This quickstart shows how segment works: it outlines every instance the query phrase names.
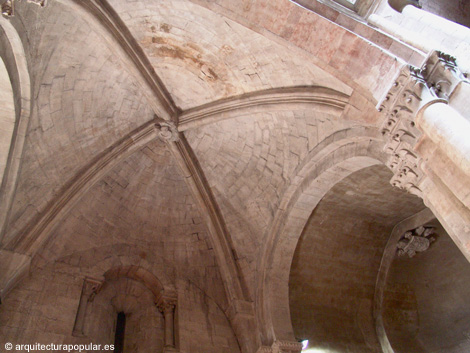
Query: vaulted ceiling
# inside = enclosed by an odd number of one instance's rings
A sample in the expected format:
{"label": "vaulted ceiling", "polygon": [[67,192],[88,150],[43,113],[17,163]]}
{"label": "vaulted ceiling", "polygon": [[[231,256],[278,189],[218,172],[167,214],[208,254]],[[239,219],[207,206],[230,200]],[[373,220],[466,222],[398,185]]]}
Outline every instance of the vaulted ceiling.
{"label": "vaulted ceiling", "polygon": [[[185,276],[214,299],[225,311],[234,300],[256,302],[265,288],[273,260],[285,253],[289,267],[296,242],[316,205],[334,184],[361,168],[385,162],[379,127],[383,119],[374,107],[400,66],[395,57],[348,31],[288,1],[244,1],[236,5],[231,1],[176,0],[172,1],[128,0],[93,1],[57,0],[42,8],[26,2],[16,2],[16,15],[9,20],[21,36],[31,79],[32,104],[19,173],[13,176],[16,191],[8,204],[8,216],[2,230],[5,249],[33,257],[33,268],[40,269],[53,264],[75,264],[83,270],[113,254],[130,254],[140,261],[148,261],[168,271],[170,277]],[[308,223],[306,235],[323,207],[341,209],[340,203],[357,204],[356,211],[364,215],[367,201],[356,198],[366,186],[352,179],[347,182],[355,194],[341,191],[341,185],[324,201]],[[389,216],[385,205],[374,215],[387,230],[418,206],[413,203]],[[386,177],[370,182],[376,189],[370,199],[379,199]],[[262,339],[268,340],[274,329],[265,328]],[[375,264],[383,242],[381,237],[374,254]],[[276,244],[280,233],[287,243]],[[288,277],[288,267],[278,270]],[[294,222],[298,226],[281,228]],[[394,194],[391,204],[400,198]]]}

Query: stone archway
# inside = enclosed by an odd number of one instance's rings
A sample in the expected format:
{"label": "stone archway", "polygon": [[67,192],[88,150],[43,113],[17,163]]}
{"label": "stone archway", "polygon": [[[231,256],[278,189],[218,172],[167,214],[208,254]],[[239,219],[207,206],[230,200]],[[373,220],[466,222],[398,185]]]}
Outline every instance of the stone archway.
{"label": "stone archway", "polygon": [[[116,325],[116,315],[121,312],[130,321],[130,326],[125,335],[127,340],[126,347],[130,350],[163,351],[170,350],[176,352],[178,344],[175,334],[175,312],[177,305],[177,296],[175,291],[164,287],[161,281],[151,272],[144,267],[132,265],[114,267],[106,271],[103,276],[104,280],[88,278],[84,278],[82,292],[74,325],[73,336],[86,336],[100,342],[109,342]],[[141,322],[154,323],[146,326],[146,333],[139,329]],[[159,315],[159,310],[163,316]]]}
{"label": "stone archway", "polygon": [[384,163],[386,157],[382,151],[383,146],[378,131],[372,128],[357,128],[340,131],[332,135],[320,144],[318,150],[314,149],[297,171],[292,187],[287,191],[268,234],[265,248],[260,264],[261,273],[258,284],[257,301],[257,318],[263,334],[262,340],[265,345],[281,345],[295,342],[290,316],[289,307],[288,283],[291,263],[298,240],[305,225],[310,215],[320,200],[332,186],[355,171],[374,165]]}

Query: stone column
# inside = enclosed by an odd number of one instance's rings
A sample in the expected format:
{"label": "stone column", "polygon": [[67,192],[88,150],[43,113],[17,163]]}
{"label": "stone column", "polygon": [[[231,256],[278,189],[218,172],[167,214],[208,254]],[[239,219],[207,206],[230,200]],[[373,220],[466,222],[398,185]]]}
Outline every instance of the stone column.
{"label": "stone column", "polygon": [[176,298],[161,297],[156,304],[159,310],[164,316],[164,325],[165,325],[164,329],[165,335],[164,340],[165,352],[170,352],[175,350],[175,331],[174,333],[175,324],[174,315],[177,302]]}
{"label": "stone column", "polygon": [[84,327],[87,308],[89,303],[93,301],[97,293],[101,290],[102,286],[102,282],[98,280],[87,278],[85,278],[83,284],[79,305],[75,321],[72,335],[80,337],[80,336],[84,336]]}
{"label": "stone column", "polygon": [[467,44],[470,37],[470,29],[441,17],[418,8],[414,6],[409,5],[403,8],[401,20],[394,22],[378,14],[371,14],[367,20],[369,24],[380,29],[392,36],[420,50],[426,54],[433,50],[438,49],[456,55],[460,58],[460,66],[463,71],[470,72],[470,61],[469,56],[470,52]]}
{"label": "stone column", "polygon": [[418,128],[422,130],[433,142],[441,148],[444,152],[466,175],[470,177],[470,122],[466,119],[457,111],[447,104],[441,103],[429,105],[417,118],[416,121]]}
{"label": "stone column", "polygon": [[463,253],[470,260],[470,144],[470,122],[449,104],[457,88],[469,83],[457,67],[456,59],[448,55],[435,51],[430,54],[422,68],[405,67],[395,81],[378,110],[387,115],[381,131],[386,140],[385,150],[390,156],[387,164],[394,174],[391,183],[395,186],[420,196],[428,207],[432,210]]}

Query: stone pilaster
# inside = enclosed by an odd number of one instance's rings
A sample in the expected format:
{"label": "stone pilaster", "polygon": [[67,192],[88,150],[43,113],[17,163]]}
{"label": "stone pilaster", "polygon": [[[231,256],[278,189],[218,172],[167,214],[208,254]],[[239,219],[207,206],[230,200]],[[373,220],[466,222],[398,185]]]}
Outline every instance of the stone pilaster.
{"label": "stone pilaster", "polygon": [[272,352],[275,353],[300,353],[302,350],[302,343],[298,342],[286,341],[275,341],[272,347]]}
{"label": "stone pilaster", "polygon": [[257,347],[259,347],[260,343],[258,335],[258,331],[254,314],[253,302],[242,300],[232,300],[226,311],[226,314],[238,339],[242,352],[254,352]]}

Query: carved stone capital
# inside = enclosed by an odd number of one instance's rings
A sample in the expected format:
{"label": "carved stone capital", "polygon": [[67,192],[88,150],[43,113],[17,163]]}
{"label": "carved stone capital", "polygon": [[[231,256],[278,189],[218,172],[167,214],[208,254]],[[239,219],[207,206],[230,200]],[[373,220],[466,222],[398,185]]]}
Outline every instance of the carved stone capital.
{"label": "carved stone capital", "polygon": [[[2,15],[7,18],[13,16],[14,14],[15,1],[18,1],[16,0],[5,0],[1,5],[1,7]],[[28,0],[28,3],[33,3],[42,7],[46,6],[47,4],[47,0]]]}
{"label": "carved stone capital", "polygon": [[157,132],[158,135],[162,140],[170,142],[174,142],[179,140],[179,132],[176,126],[173,122],[167,121],[162,121],[164,122],[160,122],[155,125]]}
{"label": "carved stone capital", "polygon": [[448,54],[446,54],[440,51],[433,51],[429,56],[421,71],[422,75],[426,82],[428,87],[438,97],[442,99],[449,100],[450,96],[458,84],[463,81],[470,83],[464,73],[458,67],[456,58]]}
{"label": "carved stone capital", "polygon": [[390,155],[386,165],[393,171],[394,175],[391,181],[392,185],[415,194],[421,194],[418,186],[423,176],[420,166],[420,160],[413,149],[422,133],[416,128],[415,119],[416,114],[425,102],[423,99],[430,100],[429,91],[419,69],[411,67],[404,67],[392,86],[384,100],[380,104],[379,111],[386,115],[384,123],[382,127],[382,134],[386,140],[384,148],[385,152]]}
{"label": "carved stone capital", "polygon": [[1,4],[1,11],[3,16],[7,18],[13,16],[14,12],[14,1],[12,0],[6,0],[5,2]]}
{"label": "carved stone capital", "polygon": [[85,278],[83,285],[83,294],[87,300],[89,302],[93,302],[94,298],[99,292],[102,288],[103,284],[101,281],[89,278]]}
{"label": "carved stone capital", "polygon": [[378,110],[387,116],[381,129],[386,142],[384,149],[386,153],[390,155],[387,165],[394,173],[391,184],[414,194],[421,195],[419,185],[424,175],[420,167],[421,159],[413,149],[422,133],[416,126],[415,119],[419,111],[431,104],[438,102],[447,103],[450,96],[457,85],[467,79],[459,69],[455,58],[451,56],[435,50],[429,56],[422,68],[407,66],[402,69],[386,96],[380,104]]}
{"label": "carved stone capital", "polygon": [[162,314],[166,315],[169,313],[173,314],[177,304],[177,299],[172,297],[160,297],[156,304],[157,307]]}
{"label": "carved stone capital", "polygon": [[293,341],[275,341],[273,345],[272,346],[272,352],[275,353],[299,353],[301,352],[303,347],[302,343]]}

